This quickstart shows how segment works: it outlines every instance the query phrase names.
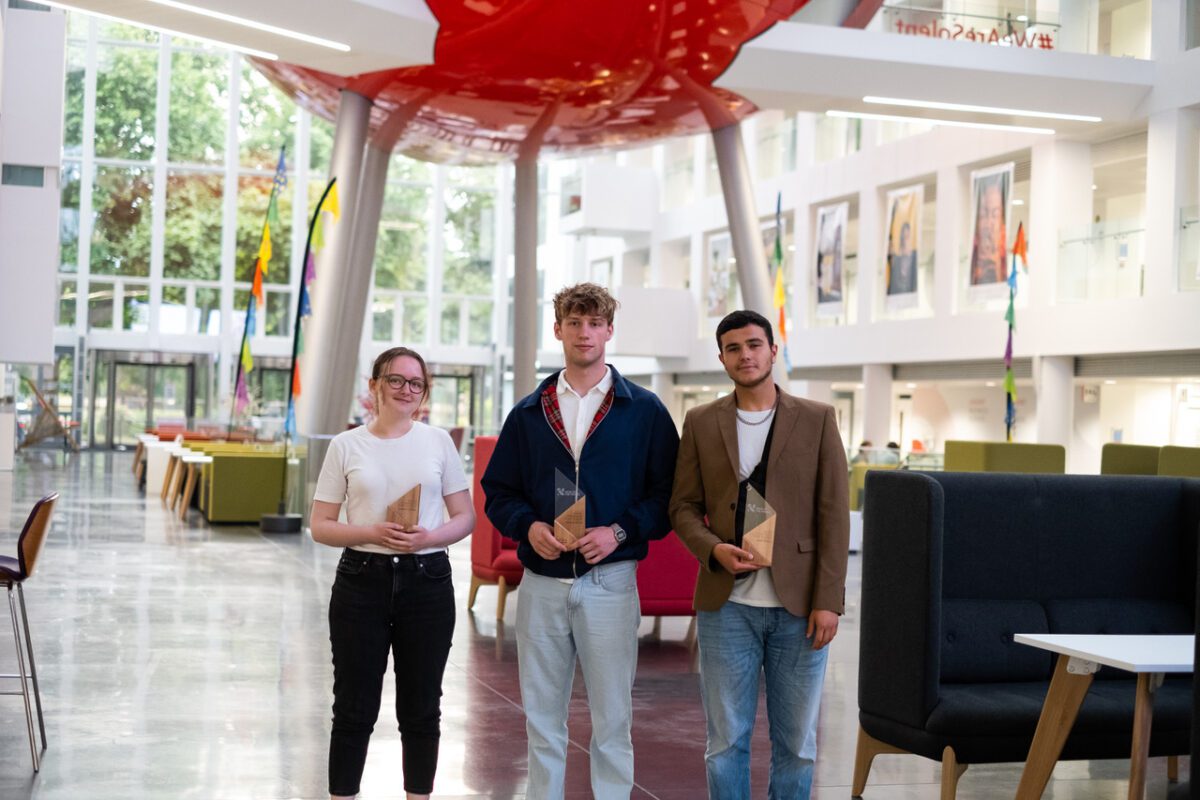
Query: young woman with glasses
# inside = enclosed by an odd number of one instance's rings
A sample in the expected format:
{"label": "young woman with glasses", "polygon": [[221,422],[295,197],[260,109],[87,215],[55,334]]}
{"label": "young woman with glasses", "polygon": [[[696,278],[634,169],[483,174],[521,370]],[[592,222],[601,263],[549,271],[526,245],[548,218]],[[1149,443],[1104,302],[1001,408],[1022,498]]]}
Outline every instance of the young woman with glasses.
{"label": "young woman with glasses", "polygon": [[[408,799],[428,797],[432,789],[439,747],[441,684],[456,619],[447,546],[464,538],[474,526],[474,514],[460,457],[447,432],[414,420],[429,393],[430,379],[423,357],[406,347],[387,349],[375,360],[369,385],[378,412],[372,423],[340,433],[331,442],[317,485],[310,519],[314,541],[344,549],[338,564],[329,611],[334,673],[333,719],[329,759],[329,790],[332,798],[352,797],[358,793],[370,736],[378,714],[389,651],[393,653],[396,685],[396,714],[402,742],[404,784]],[[406,527],[387,521],[389,506],[417,486],[421,487],[418,525]],[[338,521],[344,503],[345,521]]]}

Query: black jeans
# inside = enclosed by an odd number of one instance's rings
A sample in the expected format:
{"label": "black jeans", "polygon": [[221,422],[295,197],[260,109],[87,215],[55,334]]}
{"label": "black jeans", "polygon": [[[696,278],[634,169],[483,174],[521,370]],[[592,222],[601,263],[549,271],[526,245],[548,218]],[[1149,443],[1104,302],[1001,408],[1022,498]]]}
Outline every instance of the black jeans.
{"label": "black jeans", "polygon": [[402,741],[404,789],[413,794],[431,794],[439,748],[441,683],[456,620],[449,559],[445,552],[422,555],[382,555],[346,549],[339,562],[329,609],[330,636],[334,670],[333,719],[329,759],[329,793],[336,795],[357,795],[366,758],[369,739],[378,715],[389,650],[393,653],[396,685],[396,716]]}

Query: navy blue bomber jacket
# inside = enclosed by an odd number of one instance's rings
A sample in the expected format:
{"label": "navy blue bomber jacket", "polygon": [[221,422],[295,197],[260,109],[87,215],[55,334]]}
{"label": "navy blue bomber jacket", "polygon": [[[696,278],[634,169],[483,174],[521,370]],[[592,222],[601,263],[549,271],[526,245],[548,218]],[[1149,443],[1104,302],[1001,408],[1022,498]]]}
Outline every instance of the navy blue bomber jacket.
{"label": "navy blue bomber jacket", "polygon": [[[664,538],[670,530],[668,510],[679,439],[673,419],[657,396],[624,378],[613,368],[613,406],[583,445],[578,468],[580,489],[586,498],[586,526],[620,524],[628,536],[601,564],[646,557],[649,540]],[[556,469],[572,479],[576,471],[575,458],[553,430],[542,407],[541,394],[559,379],[557,371],[513,407],[503,426],[493,454],[481,481],[487,517],[503,535],[518,542],[518,559],[533,572],[550,577],[579,577],[592,568],[577,551],[565,553],[555,560],[543,560],[528,542],[529,527],[538,520],[553,526],[555,515],[554,493]]]}

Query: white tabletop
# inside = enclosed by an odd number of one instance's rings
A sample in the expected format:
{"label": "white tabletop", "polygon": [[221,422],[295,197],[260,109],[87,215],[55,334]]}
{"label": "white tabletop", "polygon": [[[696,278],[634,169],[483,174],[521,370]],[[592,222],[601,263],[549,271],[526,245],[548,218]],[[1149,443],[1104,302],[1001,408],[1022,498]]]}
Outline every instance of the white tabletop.
{"label": "white tabletop", "polygon": [[1087,635],[1065,634],[1014,634],[1015,642],[1137,673],[1192,673],[1195,642],[1194,635]]}

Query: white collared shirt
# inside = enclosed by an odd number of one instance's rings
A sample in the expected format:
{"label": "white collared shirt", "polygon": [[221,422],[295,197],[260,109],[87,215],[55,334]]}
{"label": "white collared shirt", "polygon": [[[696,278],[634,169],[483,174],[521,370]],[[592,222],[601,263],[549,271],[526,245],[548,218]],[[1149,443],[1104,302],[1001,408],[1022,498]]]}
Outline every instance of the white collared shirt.
{"label": "white collared shirt", "polygon": [[565,369],[560,372],[557,384],[557,398],[566,434],[571,445],[575,460],[578,461],[590,427],[605,397],[613,385],[612,367],[606,367],[605,375],[597,384],[581,396],[567,381]]}

